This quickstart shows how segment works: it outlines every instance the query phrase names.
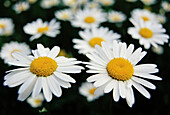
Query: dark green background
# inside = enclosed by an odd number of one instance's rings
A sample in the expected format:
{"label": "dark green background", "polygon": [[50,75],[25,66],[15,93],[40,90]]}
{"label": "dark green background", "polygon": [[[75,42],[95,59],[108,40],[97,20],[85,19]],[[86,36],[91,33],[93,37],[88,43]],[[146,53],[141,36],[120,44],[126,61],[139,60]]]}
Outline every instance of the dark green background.
{"label": "dark green background", "polygon": [[[28,115],[37,114],[48,114],[59,115],[63,114],[76,115],[113,115],[117,114],[121,115],[125,114],[132,115],[170,115],[170,66],[169,68],[170,60],[170,49],[167,43],[163,46],[164,48],[164,55],[158,55],[154,53],[150,50],[145,50],[148,52],[147,54],[140,63],[153,63],[157,64],[160,71],[157,75],[164,79],[161,81],[157,81],[149,80],[157,86],[156,90],[147,89],[151,94],[151,99],[147,99],[143,96],[134,88],[135,99],[135,103],[132,108],[128,107],[128,106],[125,100],[121,98],[118,102],[114,102],[112,97],[112,93],[106,94],[97,100],[93,102],[88,103],[85,98],[79,94],[78,89],[82,82],[86,81],[86,78],[91,74],[86,74],[84,70],[81,74],[71,74],[77,82],[69,89],[63,89],[63,95],[59,98],[53,96],[52,102],[48,103],[44,101],[43,106],[35,109],[25,102],[27,101],[22,102],[18,101],[17,98],[18,87],[12,88],[8,88],[7,86],[3,86],[5,71],[15,68],[15,67],[4,64],[3,60],[0,59],[0,115],[7,115],[30,114]],[[48,9],[42,9],[39,5],[39,1],[32,5],[29,10],[20,14],[15,14],[11,7],[4,7],[2,3],[6,0],[0,0],[0,18],[8,17],[13,19],[15,26],[15,32],[12,36],[8,37],[0,37],[0,50],[4,43],[7,43],[11,41],[25,42],[29,45],[31,49],[35,49],[37,43],[42,43],[46,47],[52,48],[53,46],[57,45],[64,49],[69,53],[79,60],[84,61],[89,61],[86,57],[77,53],[77,50],[73,49],[72,38],[81,38],[78,34],[79,28],[73,28],[69,22],[65,22],[61,21],[61,33],[55,38],[50,38],[46,36],[43,36],[39,39],[29,42],[29,36],[23,32],[23,26],[29,22],[35,21],[37,18],[41,18],[45,21],[49,21],[54,17],[54,13],[56,10],[64,8],[62,5]],[[127,34],[127,28],[133,26],[127,19],[122,25],[122,27],[119,27],[114,24],[106,22],[100,25],[107,27],[122,35],[121,40],[128,44],[132,43],[135,44],[135,48],[142,47],[144,50],[143,46],[140,46],[138,40],[132,39],[130,35]],[[129,3],[124,0],[117,0],[114,6],[108,7],[103,7],[105,11],[112,10],[116,10],[124,12],[130,18],[130,12],[135,8],[144,8],[143,4],[139,1],[135,3]],[[157,13],[159,12],[161,0],[157,0],[158,2],[150,7],[153,9],[151,10]],[[166,13],[167,23],[163,25],[167,32],[165,33],[169,34],[170,30],[169,19],[169,13]],[[47,112],[40,113],[39,110],[41,110],[44,106],[47,110]],[[11,0],[13,5],[17,1]]]}

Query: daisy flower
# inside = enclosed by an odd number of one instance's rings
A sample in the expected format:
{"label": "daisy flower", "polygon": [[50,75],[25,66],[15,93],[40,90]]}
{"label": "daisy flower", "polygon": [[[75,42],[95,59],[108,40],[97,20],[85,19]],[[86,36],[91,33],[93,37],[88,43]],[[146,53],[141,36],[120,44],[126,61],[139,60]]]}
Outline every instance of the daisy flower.
{"label": "daisy flower", "polygon": [[96,89],[96,88],[92,83],[84,82],[84,84],[83,82],[79,88],[79,93],[84,96],[87,97],[87,101],[90,102],[95,100],[96,99],[97,99],[105,93],[103,92],[97,94],[95,93]]}
{"label": "daisy flower", "polygon": [[115,2],[115,0],[95,0],[98,2],[102,5],[105,6],[109,6],[114,4]]}
{"label": "daisy flower", "polygon": [[44,34],[47,36],[55,38],[53,37],[55,37],[60,33],[59,28],[60,28],[60,24],[58,21],[57,23],[55,19],[52,19],[49,23],[47,22],[43,22],[42,19],[36,19],[38,20],[34,21],[31,23],[26,24],[23,28],[24,32],[30,35],[33,35],[30,37],[30,41],[35,40],[33,39],[38,39],[40,37]]}
{"label": "daisy flower", "polygon": [[62,92],[61,87],[68,88],[72,87],[70,83],[75,83],[76,81],[69,75],[65,73],[80,73],[82,69],[85,69],[82,67],[74,64],[78,64],[81,62],[79,61],[78,61],[74,58],[66,58],[62,56],[56,57],[60,51],[60,49],[57,45],[50,50],[49,48],[44,48],[44,46],[40,44],[37,44],[37,48],[36,50],[32,50],[33,56],[26,56],[19,52],[16,52],[12,53],[13,57],[17,59],[17,61],[10,62],[11,65],[20,66],[22,67],[20,68],[8,71],[7,73],[8,73],[4,78],[5,82],[4,83],[5,86],[14,87],[20,85],[21,85],[18,92],[19,96],[18,95],[18,100],[23,101],[32,93],[32,97],[37,97],[41,91],[41,89],[43,90],[43,94],[47,102],[51,101],[52,97],[52,93],[53,94],[58,97],[62,96]]}
{"label": "daisy flower", "polygon": [[36,97],[30,97],[27,99],[27,103],[29,103],[31,107],[36,108],[42,106],[42,104],[44,100],[43,94],[41,93]]}
{"label": "daisy flower", "polygon": [[10,63],[8,62],[16,61],[16,59],[12,56],[12,52],[13,53],[16,51],[23,53],[26,55],[28,55],[32,52],[31,51],[28,45],[24,43],[20,43],[12,41],[13,42],[7,43],[6,43],[2,46],[0,54],[0,57],[5,60],[3,61],[8,64]]}
{"label": "daisy flower", "polygon": [[96,27],[100,25],[99,24],[106,21],[106,14],[101,11],[102,10],[96,9],[86,9],[82,10],[78,10],[74,17],[73,16],[72,25],[76,27],[86,28],[90,28],[94,26]]}
{"label": "daisy flower", "polygon": [[126,20],[126,15],[121,12],[117,11],[110,11],[108,14],[108,21],[114,23],[118,23],[122,22]]}
{"label": "daisy flower", "polygon": [[19,1],[21,2],[17,2],[15,5],[14,3],[13,10],[18,14],[29,9],[30,7],[29,3],[24,1]]}
{"label": "daisy flower", "polygon": [[41,7],[47,9],[52,8],[54,6],[58,5],[60,2],[60,0],[42,0],[40,4]]}
{"label": "daisy flower", "polygon": [[100,9],[101,7],[101,5],[96,1],[90,1],[92,2],[87,2],[84,7],[87,9]]}
{"label": "daisy flower", "polygon": [[80,31],[79,33],[80,37],[84,40],[77,39],[73,39],[74,44],[75,42],[74,48],[80,50],[77,52],[85,54],[91,52],[92,52],[96,49],[94,48],[96,44],[100,45],[101,47],[101,42],[104,41],[108,44],[112,43],[113,40],[116,40],[120,38],[121,36],[119,34],[115,33],[111,30],[108,29],[110,28],[104,27],[96,28],[94,27],[90,29],[85,29],[84,31]]}
{"label": "daisy flower", "polygon": [[65,10],[60,10],[55,12],[55,17],[60,20],[66,21],[70,21],[72,19],[73,15],[73,11],[70,9],[63,9]]}
{"label": "daisy flower", "polygon": [[157,14],[156,16],[158,21],[160,21],[158,22],[162,24],[166,23],[167,20],[165,15]]}
{"label": "daisy flower", "polygon": [[14,27],[13,20],[9,18],[0,18],[0,36],[8,36],[12,34],[13,34],[14,30]]}
{"label": "daisy flower", "polygon": [[156,3],[156,0],[140,0],[143,4],[147,5],[151,5]]}
{"label": "daisy flower", "polygon": [[170,3],[166,1],[163,1],[161,4],[162,8],[167,12],[170,12]]}
{"label": "daisy flower", "polygon": [[140,20],[141,19],[146,22],[148,21],[155,22],[155,23],[158,22],[156,15],[156,14],[153,13],[145,9],[134,9],[131,13],[132,18],[134,18],[136,20]]}
{"label": "daisy flower", "polygon": [[160,55],[162,55],[164,52],[164,48],[161,46],[157,46],[159,47],[152,47],[152,51],[157,54]]}
{"label": "daisy flower", "polygon": [[111,50],[103,41],[102,44],[102,48],[98,45],[95,46],[96,51],[86,55],[91,61],[90,62],[86,62],[88,68],[87,73],[97,73],[87,78],[88,83],[89,82],[94,82],[94,86],[98,88],[102,88],[104,91],[104,93],[108,93],[112,91],[113,89],[113,97],[114,101],[118,102],[120,97],[126,99],[127,103],[131,108],[135,101],[134,97],[134,93],[132,87],[132,86],[136,88],[139,92],[147,98],[151,98],[149,92],[142,86],[144,86],[151,89],[155,89],[157,87],[151,83],[146,80],[142,79],[145,78],[155,80],[161,80],[161,78],[151,74],[151,73],[155,73],[158,72],[157,65],[153,64],[141,64],[137,65],[137,63],[146,55],[146,51],[142,51],[142,48],[139,48],[134,51],[134,44],[130,44],[127,48],[127,44],[121,42],[113,41],[112,48]]}
{"label": "daisy flower", "polygon": [[128,34],[130,34],[134,39],[138,39],[140,44],[143,45],[144,45],[145,49],[149,49],[151,45],[155,47],[159,46],[157,44],[163,45],[163,44],[168,42],[169,36],[166,34],[163,33],[167,31],[162,27],[162,25],[158,23],[146,22],[145,22],[142,20],[138,21],[138,22],[133,19],[130,19],[131,23],[136,27],[129,27],[128,30]]}

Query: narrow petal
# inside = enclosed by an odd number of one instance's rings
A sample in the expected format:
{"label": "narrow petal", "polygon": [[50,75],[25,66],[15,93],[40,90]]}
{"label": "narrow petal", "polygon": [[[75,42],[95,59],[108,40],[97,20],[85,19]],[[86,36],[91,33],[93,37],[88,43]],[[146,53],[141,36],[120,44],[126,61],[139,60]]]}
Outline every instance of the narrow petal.
{"label": "narrow petal", "polygon": [[115,82],[116,82],[113,78],[106,86],[104,90],[105,93],[109,93],[115,86]]}
{"label": "narrow petal", "polygon": [[95,87],[99,87],[103,85],[108,82],[108,81],[112,79],[111,77],[106,76],[104,77],[103,77],[96,81],[94,84]]}
{"label": "narrow petal", "polygon": [[48,57],[50,57],[54,59],[58,54],[60,52],[60,48],[58,46],[54,46],[48,54]]}
{"label": "narrow petal", "polygon": [[45,98],[47,102],[50,102],[52,99],[52,94],[49,88],[49,86],[47,82],[47,78],[46,77],[42,77],[43,79],[42,78],[42,83],[43,93]]}
{"label": "narrow petal", "polygon": [[32,97],[37,97],[41,91],[42,85],[42,77],[38,77],[34,86],[32,94]]}
{"label": "narrow petal", "polygon": [[120,97],[119,90],[119,85],[117,80],[115,83],[115,86],[113,92],[113,97],[114,101],[118,102]]}
{"label": "narrow petal", "polygon": [[58,72],[54,72],[54,75],[64,81],[74,83],[76,82],[72,77],[66,74],[65,74]]}
{"label": "narrow petal", "polygon": [[125,84],[123,81],[118,81],[119,85],[119,93],[122,98],[125,98],[126,97],[126,93]]}

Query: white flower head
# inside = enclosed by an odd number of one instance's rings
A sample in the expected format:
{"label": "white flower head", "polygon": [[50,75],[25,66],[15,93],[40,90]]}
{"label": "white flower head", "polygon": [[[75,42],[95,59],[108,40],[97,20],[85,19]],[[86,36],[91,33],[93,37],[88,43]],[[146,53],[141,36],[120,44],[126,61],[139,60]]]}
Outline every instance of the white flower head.
{"label": "white flower head", "polygon": [[45,9],[48,9],[53,7],[54,6],[58,5],[60,2],[60,0],[42,0],[40,4],[41,7]]}
{"label": "white flower head", "polygon": [[159,47],[152,47],[152,51],[157,54],[160,55],[162,55],[164,52],[164,48],[161,46],[157,46]]}
{"label": "white flower head", "polygon": [[151,21],[153,24],[154,22],[157,23],[158,21],[156,15],[156,14],[149,11],[145,9],[134,9],[131,13],[132,18],[134,18],[136,20],[140,20],[141,19],[146,22]]}
{"label": "white flower head", "polygon": [[156,16],[158,21],[160,21],[158,22],[162,24],[166,23],[167,19],[165,15],[157,14]]}
{"label": "white flower head", "polygon": [[27,11],[30,7],[29,3],[24,1],[19,1],[21,2],[17,2],[15,5],[14,3],[13,10],[18,14],[24,11]]}
{"label": "white flower head", "polygon": [[[83,82],[79,88],[79,93],[84,96],[87,97],[87,101],[90,102],[95,100],[96,99],[97,99],[105,93],[103,91],[99,91],[101,92],[97,91],[98,89],[91,83],[85,82]],[[96,93],[95,94],[96,91],[98,92]]]}
{"label": "white flower head", "polygon": [[126,15],[119,11],[110,11],[108,14],[108,21],[114,23],[118,23],[122,22],[126,20]]}
{"label": "white flower head", "polygon": [[170,3],[166,1],[163,1],[161,4],[162,8],[167,12],[170,12]]}
{"label": "white flower head", "polygon": [[135,27],[129,27],[128,30],[128,34],[130,34],[134,39],[138,39],[140,44],[143,45],[144,45],[145,49],[149,49],[151,45],[155,47],[159,46],[157,44],[163,45],[163,44],[168,42],[169,36],[167,34],[163,34],[167,31],[162,27],[162,25],[158,23],[153,23],[149,21],[150,22],[144,22],[143,20],[139,20],[138,22],[131,18],[130,20],[131,22]]}
{"label": "white flower head", "polygon": [[134,51],[134,45],[130,44],[128,47],[126,43],[125,43],[114,41],[113,40],[112,48],[111,50],[103,41],[102,44],[102,48],[98,45],[95,46],[96,52],[93,52],[85,55],[90,59],[90,62],[86,62],[88,68],[90,69],[85,72],[90,73],[95,73],[95,74],[87,78],[88,83],[89,82],[94,82],[94,86],[104,91],[104,93],[108,93],[112,91],[113,89],[113,97],[114,101],[118,102],[120,97],[126,99],[128,105],[131,107],[135,102],[134,94],[132,86],[138,90],[141,94],[147,98],[151,98],[149,92],[142,86],[144,86],[151,89],[155,89],[157,87],[150,82],[144,79],[161,80],[161,78],[151,74],[159,71],[156,67],[158,66],[154,64],[141,64],[137,65],[137,63],[146,55],[146,51],[142,51],[142,48],[139,48]]}
{"label": "white flower head", "polygon": [[44,100],[43,94],[41,93],[36,97],[31,97],[31,96],[27,99],[27,103],[28,103],[34,108],[36,108],[42,106],[42,104]]}
{"label": "white flower head", "polygon": [[98,2],[94,1],[90,1],[92,2],[87,2],[84,7],[88,9],[100,9],[101,7],[101,6]]}
{"label": "white flower head", "polygon": [[95,1],[100,3],[101,5],[105,6],[109,6],[114,4],[115,2],[115,0],[95,0]]}
{"label": "white flower head", "polygon": [[37,44],[37,48],[36,50],[32,50],[33,55],[27,56],[19,52],[16,52],[12,53],[13,57],[17,59],[17,61],[10,62],[11,65],[20,66],[21,68],[16,69],[8,71],[7,73],[8,73],[4,78],[5,82],[4,83],[5,86],[14,87],[21,85],[18,92],[19,96],[18,95],[18,100],[23,101],[32,93],[31,97],[37,97],[41,91],[41,89],[43,90],[43,94],[47,102],[51,101],[52,99],[52,94],[53,94],[58,97],[62,96],[62,92],[61,87],[66,88],[70,88],[71,84],[69,83],[73,83],[77,82],[69,75],[65,73],[80,73],[82,69],[85,69],[82,67],[77,65],[75,65],[80,63],[81,62],[76,60],[78,59],[72,58],[67,58],[62,56],[56,57],[59,53],[60,52],[60,48],[58,46],[54,46],[51,50],[48,48],[44,48],[44,46],[40,44]]}
{"label": "white flower head", "polygon": [[79,33],[80,37],[84,40],[77,39],[73,39],[74,44],[75,42],[74,48],[80,50],[77,52],[85,54],[91,52],[93,52],[95,49],[95,45],[97,44],[101,46],[101,42],[104,41],[108,44],[111,44],[113,40],[116,40],[120,38],[121,36],[113,31],[106,27],[102,27],[98,28],[95,27],[90,29],[85,29],[84,31],[80,31]]}
{"label": "white flower head", "polygon": [[8,18],[0,18],[0,36],[8,36],[12,34],[13,34],[14,30],[14,24],[12,19]]}
{"label": "white flower head", "polygon": [[87,8],[83,10],[78,10],[77,12],[73,18],[72,22],[71,20],[73,26],[78,27],[80,27],[84,29],[85,28],[90,28],[95,26],[95,27],[99,26],[99,24],[106,21],[106,14],[101,11],[102,10],[96,9],[87,9]]}
{"label": "white flower head", "polygon": [[55,12],[55,17],[60,20],[66,21],[70,21],[73,17],[73,13],[72,9],[63,9],[65,10],[60,10]]}
{"label": "white flower head", "polygon": [[10,63],[8,62],[16,61],[16,59],[12,56],[12,52],[13,53],[16,51],[20,52],[26,55],[28,55],[32,52],[31,51],[28,45],[24,43],[20,43],[12,41],[13,42],[7,43],[6,43],[2,46],[0,54],[0,57],[5,60],[3,61],[8,64]]}
{"label": "white flower head", "polygon": [[146,5],[151,5],[156,3],[156,0],[141,0],[142,3]]}
{"label": "white flower head", "polygon": [[43,35],[43,34],[47,36],[55,38],[53,37],[55,37],[60,33],[59,28],[60,30],[60,24],[58,21],[57,23],[55,19],[52,19],[49,23],[47,22],[43,22],[42,19],[36,19],[38,20],[34,21],[31,23],[26,24],[23,28],[25,33],[30,34],[28,35],[33,35],[30,37],[30,41],[35,40],[33,39],[37,39]]}

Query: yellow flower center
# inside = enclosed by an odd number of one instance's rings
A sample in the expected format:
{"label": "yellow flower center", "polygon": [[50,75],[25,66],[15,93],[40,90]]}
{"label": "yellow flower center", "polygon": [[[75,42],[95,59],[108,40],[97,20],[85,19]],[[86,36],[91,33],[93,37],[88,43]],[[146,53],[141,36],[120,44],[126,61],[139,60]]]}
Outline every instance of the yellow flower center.
{"label": "yellow flower center", "polygon": [[63,13],[62,18],[64,19],[68,19],[69,17],[70,16],[66,13]]}
{"label": "yellow flower center", "polygon": [[144,16],[141,18],[145,21],[149,21],[150,19],[148,17]]}
{"label": "yellow flower center", "polygon": [[139,32],[140,35],[145,38],[151,38],[153,35],[153,33],[150,29],[146,28],[141,28]]}
{"label": "yellow flower center", "polygon": [[118,80],[125,81],[131,78],[134,72],[134,70],[133,66],[127,59],[121,58],[115,58],[111,60],[107,65],[107,70],[109,75],[113,78]]}
{"label": "yellow flower center", "polygon": [[91,16],[89,16],[84,19],[85,22],[90,24],[91,23],[95,22],[95,18]]}
{"label": "yellow flower center", "polygon": [[38,105],[40,105],[42,101],[40,99],[36,99],[34,102]]}
{"label": "yellow flower center", "polygon": [[26,10],[26,6],[24,5],[20,5],[19,7],[20,11],[25,11]]}
{"label": "yellow flower center", "polygon": [[34,59],[31,64],[30,66],[30,70],[34,75],[35,73],[37,77],[42,77],[40,76],[45,77],[52,75],[53,73],[56,69],[58,67],[56,61],[48,57],[39,57],[35,59]]}
{"label": "yellow flower center", "polygon": [[114,21],[120,21],[120,19],[118,15],[114,15],[113,18]]}
{"label": "yellow flower center", "polygon": [[93,47],[95,47],[96,44],[100,46],[101,46],[101,42],[104,41],[105,41],[105,40],[99,37],[95,37],[93,38],[89,41],[89,45]]}
{"label": "yellow flower center", "polygon": [[0,28],[5,28],[5,24],[0,24]]}
{"label": "yellow flower center", "polygon": [[94,95],[94,93],[96,90],[96,88],[92,88],[89,90],[89,94]]}
{"label": "yellow flower center", "polygon": [[43,27],[38,28],[38,33],[43,33],[49,30],[49,27],[47,26]]}
{"label": "yellow flower center", "polygon": [[23,52],[21,50],[15,49],[11,51],[10,55],[13,59],[14,57],[13,58],[12,53],[16,52],[14,51]]}

